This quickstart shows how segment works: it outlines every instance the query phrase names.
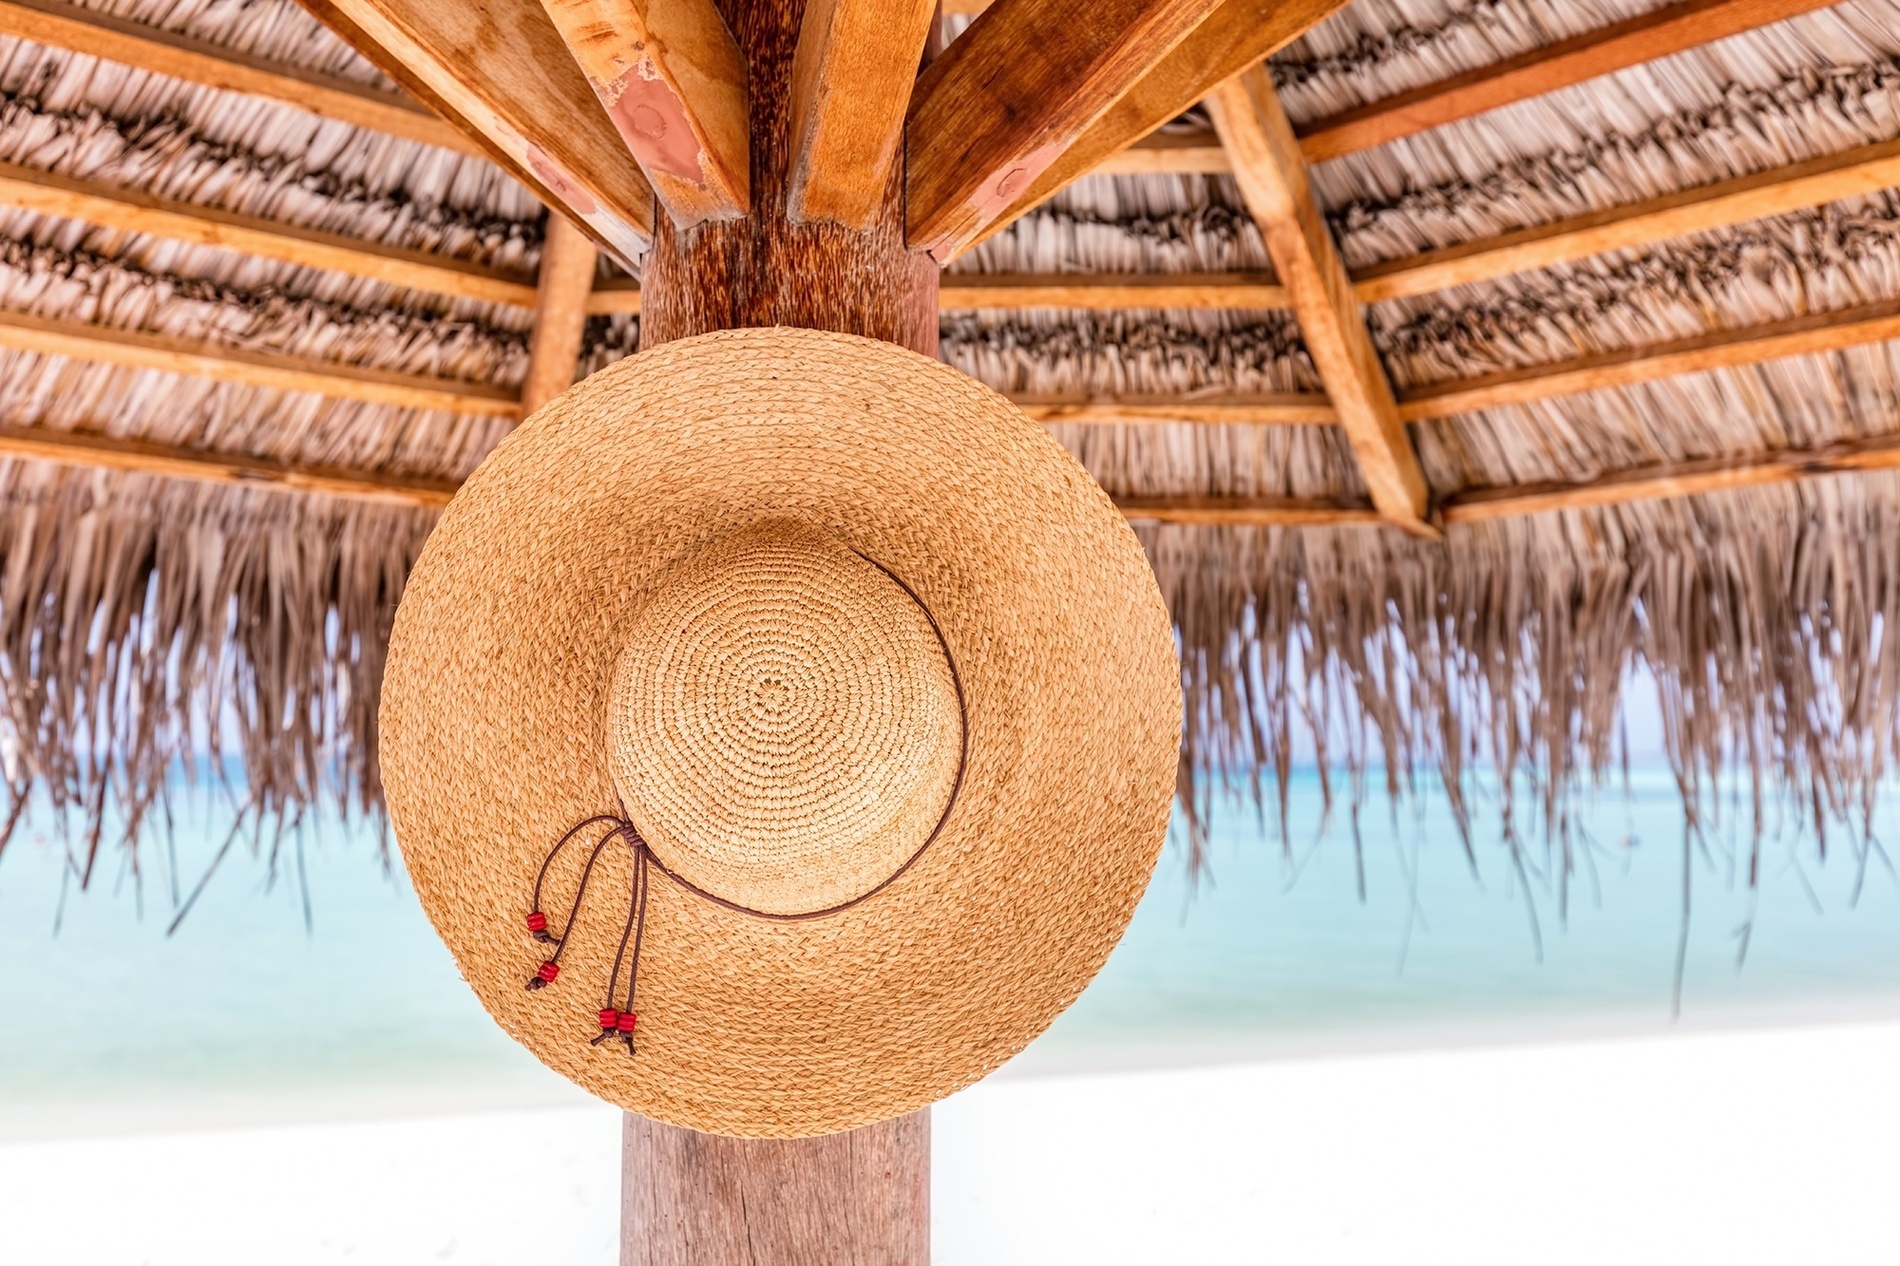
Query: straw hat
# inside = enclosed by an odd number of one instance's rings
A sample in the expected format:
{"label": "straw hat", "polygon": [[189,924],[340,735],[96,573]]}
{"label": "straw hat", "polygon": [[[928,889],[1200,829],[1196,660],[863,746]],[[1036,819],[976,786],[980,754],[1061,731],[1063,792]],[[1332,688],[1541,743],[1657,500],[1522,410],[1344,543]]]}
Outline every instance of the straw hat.
{"label": "straw hat", "polygon": [[493,452],[446,510],[411,577],[396,620],[381,705],[383,775],[397,839],[424,907],[488,1011],[548,1065],[601,1097],[668,1123],[741,1136],[803,1136],[851,1128],[914,1110],[978,1079],[1020,1050],[1080,993],[1119,938],[1153,869],[1170,810],[1180,729],[1179,671],[1167,612],[1137,540],[1109,500],[1065,451],[1003,398],[940,363],[874,340],[794,329],[723,332],[661,346],[600,372],[547,405]]}

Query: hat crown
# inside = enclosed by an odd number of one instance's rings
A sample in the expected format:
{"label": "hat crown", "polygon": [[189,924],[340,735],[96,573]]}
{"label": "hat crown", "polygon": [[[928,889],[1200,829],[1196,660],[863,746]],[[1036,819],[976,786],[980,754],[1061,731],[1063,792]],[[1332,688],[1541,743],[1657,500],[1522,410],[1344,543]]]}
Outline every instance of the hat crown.
{"label": "hat crown", "polygon": [[902,583],[836,537],[799,520],[757,523],[694,554],[665,573],[631,621],[619,654],[609,705],[609,764],[628,814],[670,870],[716,896],[762,913],[795,914],[825,909],[863,895],[893,874],[926,843],[948,805],[961,760],[963,723],[955,679],[931,618]]}

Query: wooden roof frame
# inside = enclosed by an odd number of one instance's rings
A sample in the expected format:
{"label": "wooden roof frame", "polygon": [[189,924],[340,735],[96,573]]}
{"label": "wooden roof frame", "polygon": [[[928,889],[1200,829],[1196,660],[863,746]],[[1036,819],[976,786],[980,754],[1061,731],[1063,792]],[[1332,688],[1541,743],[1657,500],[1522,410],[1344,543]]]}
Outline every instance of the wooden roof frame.
{"label": "wooden roof frame", "polygon": [[[637,287],[587,285],[594,267],[545,268],[539,279],[22,168],[0,167],[0,203],[485,302],[535,306],[543,321],[558,309],[565,336],[536,342],[576,349],[585,315],[638,311]],[[1362,303],[1412,296],[1774,215],[1900,184],[1900,141],[1891,141],[1359,270],[1329,292],[1328,307],[1341,319]],[[1823,0],[1684,0],[1665,9],[1299,129],[1297,149],[1308,162],[1379,143],[1821,7]],[[261,95],[340,122],[494,158],[498,146],[460,113],[454,129],[405,98],[335,77],[316,75],[50,0],[0,0],[0,31],[226,90]],[[1393,393],[1397,418],[1411,423],[1900,337],[1900,304],[1884,303]],[[518,417],[522,401],[493,387],[247,352],[16,314],[0,314],[0,346],[273,388],[478,415]],[[1447,524],[1895,466],[1884,440],[1841,448],[1619,472],[1585,484],[1473,490],[1447,496],[1437,510]],[[943,307],[1303,307],[1294,287],[1265,276],[992,277],[949,274],[943,287]],[[1051,422],[1337,425],[1361,405],[1342,409],[1336,396],[1063,399],[1021,400],[1033,414]],[[1130,516],[1209,523],[1351,524],[1381,520],[1373,505],[1171,499],[1125,504]],[[234,469],[258,462],[47,432],[61,462],[175,473],[197,463]],[[1233,170],[1238,164],[1204,134],[1143,134],[1110,156],[1115,171]],[[427,504],[442,492],[365,473],[330,471],[308,480],[264,472],[229,476],[339,495],[370,495]],[[994,21],[1034,11],[1058,0],[1004,0]],[[37,431],[0,444],[0,452],[33,457]],[[1355,445],[1361,455],[1403,454],[1386,426],[1380,446]],[[315,7],[399,4],[410,0],[312,0]],[[572,377],[572,351],[559,351],[550,382]],[[1138,62],[1116,80],[1125,96],[1142,82]],[[1308,254],[1319,264],[1330,246],[1307,232]],[[424,79],[423,98],[456,114]],[[1190,46],[1199,27],[1191,22],[1173,48]],[[1020,212],[1004,206],[985,233]],[[1335,320],[1340,336],[1355,342],[1349,321]],[[1150,67],[1175,54],[1151,47]],[[1389,506],[1383,518],[1417,528]]]}

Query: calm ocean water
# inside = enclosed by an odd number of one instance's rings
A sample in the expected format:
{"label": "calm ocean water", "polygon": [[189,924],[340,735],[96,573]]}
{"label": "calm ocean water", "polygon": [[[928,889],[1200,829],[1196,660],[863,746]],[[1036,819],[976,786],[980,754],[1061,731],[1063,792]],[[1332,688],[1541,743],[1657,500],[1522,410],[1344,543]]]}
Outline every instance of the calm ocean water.
{"label": "calm ocean water", "polygon": [[[1381,801],[1362,821],[1365,897],[1360,899],[1352,833],[1343,815],[1318,836],[1320,797],[1310,778],[1295,785],[1291,858],[1238,809],[1217,820],[1209,872],[1191,882],[1180,849],[1172,844],[1127,937],[1093,987],[1023,1059],[1028,1068],[1198,1059],[1228,1053],[1441,1040],[1448,1033],[1496,1038],[1603,1027],[1668,1029],[1681,913],[1682,812],[1666,779],[1639,776],[1632,803],[1614,796],[1585,816],[1593,844],[1570,882],[1568,919],[1560,918],[1555,881],[1533,872],[1528,900],[1501,844],[1480,837],[1475,876],[1441,805],[1391,821]],[[384,1089],[453,1083],[540,1094],[554,1079],[494,1029],[467,992],[399,873],[384,873],[372,835],[331,828],[307,832],[303,852],[311,921],[308,931],[294,850],[286,851],[274,886],[248,855],[229,858],[175,934],[167,936],[171,896],[155,849],[142,884],[105,866],[89,892],[66,891],[62,845],[38,831],[21,835],[0,862],[0,1109],[236,1093]],[[1837,833],[1823,862],[1812,839],[1789,835],[1769,841],[1759,895],[1742,882],[1741,844],[1718,831],[1692,862],[1692,912],[1682,994],[1684,1024],[1750,1022],[1806,1014],[1900,1014],[1900,882],[1878,856],[1863,868],[1855,842]],[[178,832],[179,866],[187,890],[223,837],[205,828]],[[1738,929],[1754,925],[1745,964],[1737,967]]]}

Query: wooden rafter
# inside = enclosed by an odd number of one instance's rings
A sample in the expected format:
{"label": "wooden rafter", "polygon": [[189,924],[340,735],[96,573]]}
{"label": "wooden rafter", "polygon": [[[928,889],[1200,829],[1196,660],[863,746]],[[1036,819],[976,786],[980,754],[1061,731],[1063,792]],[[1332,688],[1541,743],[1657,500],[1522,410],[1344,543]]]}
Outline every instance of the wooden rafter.
{"label": "wooden rafter", "polygon": [[306,71],[90,9],[51,0],[0,0],[0,34],[80,53],[209,88],[259,96],[327,119],[473,155],[485,152],[454,127],[410,99],[337,77]]}
{"label": "wooden rafter", "polygon": [[1574,359],[1567,361],[1458,380],[1405,392],[1399,410],[1406,422],[1445,418],[1487,409],[1524,404],[1598,390],[1630,386],[1671,377],[1744,366],[1793,356],[1832,352],[1859,345],[1900,339],[1900,300],[1890,300],[1842,310],[1813,313],[1804,316]]}
{"label": "wooden rafter", "polygon": [[1199,129],[1191,131],[1151,133],[1127,148],[1110,155],[1091,169],[1091,175],[1164,175],[1219,174],[1231,171],[1231,162],[1212,129]]}
{"label": "wooden rafter", "polygon": [[0,312],[0,347],[57,357],[208,378],[237,384],[463,414],[512,417],[519,411],[515,394],[491,385],[362,368],[308,358],[237,350],[210,343],[182,340],[88,324],[36,317],[14,312]]}
{"label": "wooden rafter", "polygon": [[247,456],[82,433],[36,428],[0,427],[0,456],[80,468],[112,470],[226,485],[266,486],[303,493],[434,507],[444,506],[456,491],[456,483],[336,468],[279,463]]}
{"label": "wooden rafter", "polygon": [[[1115,311],[1133,308],[1224,309],[1276,309],[1288,306],[1284,288],[1266,274],[945,274],[940,281],[938,306],[942,310],[982,309],[1012,311],[1040,308],[1063,308],[1092,311]],[[603,282],[588,299],[588,311],[594,315],[635,315],[641,310],[639,288],[630,278]]]}
{"label": "wooden rafter", "polygon": [[747,73],[736,42],[711,0],[540,0],[628,149],[641,166],[660,201],[681,226],[742,215],[750,208]]}
{"label": "wooden rafter", "polygon": [[870,226],[885,194],[902,137],[906,109],[934,20],[935,0],[807,0],[793,66],[790,104],[792,145],[787,212],[796,221],[828,220],[861,229]]}
{"label": "wooden rafter", "polygon": [[448,6],[432,0],[298,0],[309,11],[420,100],[462,127],[493,158],[554,206],[563,207],[624,264],[638,259],[651,235],[653,204],[651,188],[630,156],[538,0],[469,0]]}
{"label": "wooden rafter", "polygon": [[1353,284],[1362,301],[1373,302],[1417,295],[1537,269],[1612,251],[1647,246],[1679,236],[1719,229],[1900,185],[1900,141],[1889,141],[1739,178],[1687,189],[1635,203],[1484,239],[1356,271]]}
{"label": "wooden rafter", "polygon": [[[965,247],[993,234],[1082,175],[1086,175],[1181,114],[1224,81],[1252,66],[1343,6],[1346,0],[1225,0],[1144,77],[1122,94],[990,219],[985,231],[965,243]],[[987,14],[971,27],[972,33],[988,18]]]}
{"label": "wooden rafter", "polygon": [[597,268],[597,254],[591,242],[564,217],[550,211],[539,273],[536,313],[530,348],[530,362],[521,392],[521,412],[524,417],[573,384],[578,367],[587,314],[587,303]]}
{"label": "wooden rafter", "polygon": [[408,250],[253,216],[168,200],[138,191],[0,163],[0,205],[78,220],[115,229],[225,249],[306,267],[330,270],[419,290],[486,302],[525,305],[534,303],[534,285],[527,277],[424,252]]}
{"label": "wooden rafter", "polygon": [[1321,162],[1542,95],[1834,4],[1837,0],[1682,0],[1674,4],[1318,121],[1298,131],[1301,149],[1310,162]]}
{"label": "wooden rafter", "polygon": [[[1884,436],[1808,449],[1779,450],[1748,458],[1709,459],[1641,467],[1586,481],[1473,489],[1446,499],[1441,512],[1448,523],[1459,524],[1799,482],[1845,474],[1900,470],[1900,436]],[[453,482],[346,469],[278,463],[240,455],[40,428],[0,427],[0,457],[48,462],[78,468],[114,470],[228,485],[266,486],[299,493],[436,507],[446,504],[457,488]],[[1209,526],[1366,527],[1386,522],[1369,504],[1315,499],[1190,497],[1117,497],[1116,505],[1128,519]]]}
{"label": "wooden rafter", "polygon": [[1314,197],[1306,167],[1267,72],[1258,65],[1218,89],[1209,99],[1216,127],[1233,160],[1241,190],[1264,237],[1270,257],[1287,290],[1307,348],[1324,383],[1355,454],[1374,507],[1394,523],[1411,531],[1428,531],[1429,489],[1330,231]]}
{"label": "wooden rafter", "polygon": [[1195,423],[1213,425],[1257,425],[1290,426],[1338,424],[1338,415],[1328,398],[1317,393],[1289,393],[1270,395],[1199,394],[1173,397],[1138,395],[1075,397],[1032,395],[1016,395],[1011,398],[1030,418],[1050,424],[1120,425],[1158,423]]}
{"label": "wooden rafter", "polygon": [[[1354,293],[1365,303],[1417,295],[1754,220],[1900,185],[1900,141],[1890,141],[1353,271]],[[439,256],[183,203],[31,169],[0,165],[0,204],[352,274],[455,297],[530,306],[536,301],[532,282],[524,277]],[[1287,307],[1285,290],[1265,274],[1151,274],[978,275],[951,273],[943,277],[940,306],[947,309],[1057,307],[1093,310],[1151,307],[1214,309]],[[589,299],[590,314],[638,313],[637,286],[624,282],[607,284]]]}
{"label": "wooden rafter", "polygon": [[906,120],[907,229],[911,244],[942,260],[959,251],[1060,159],[1105,110],[1145,78],[1216,7],[1216,0],[999,0],[918,79]]}

